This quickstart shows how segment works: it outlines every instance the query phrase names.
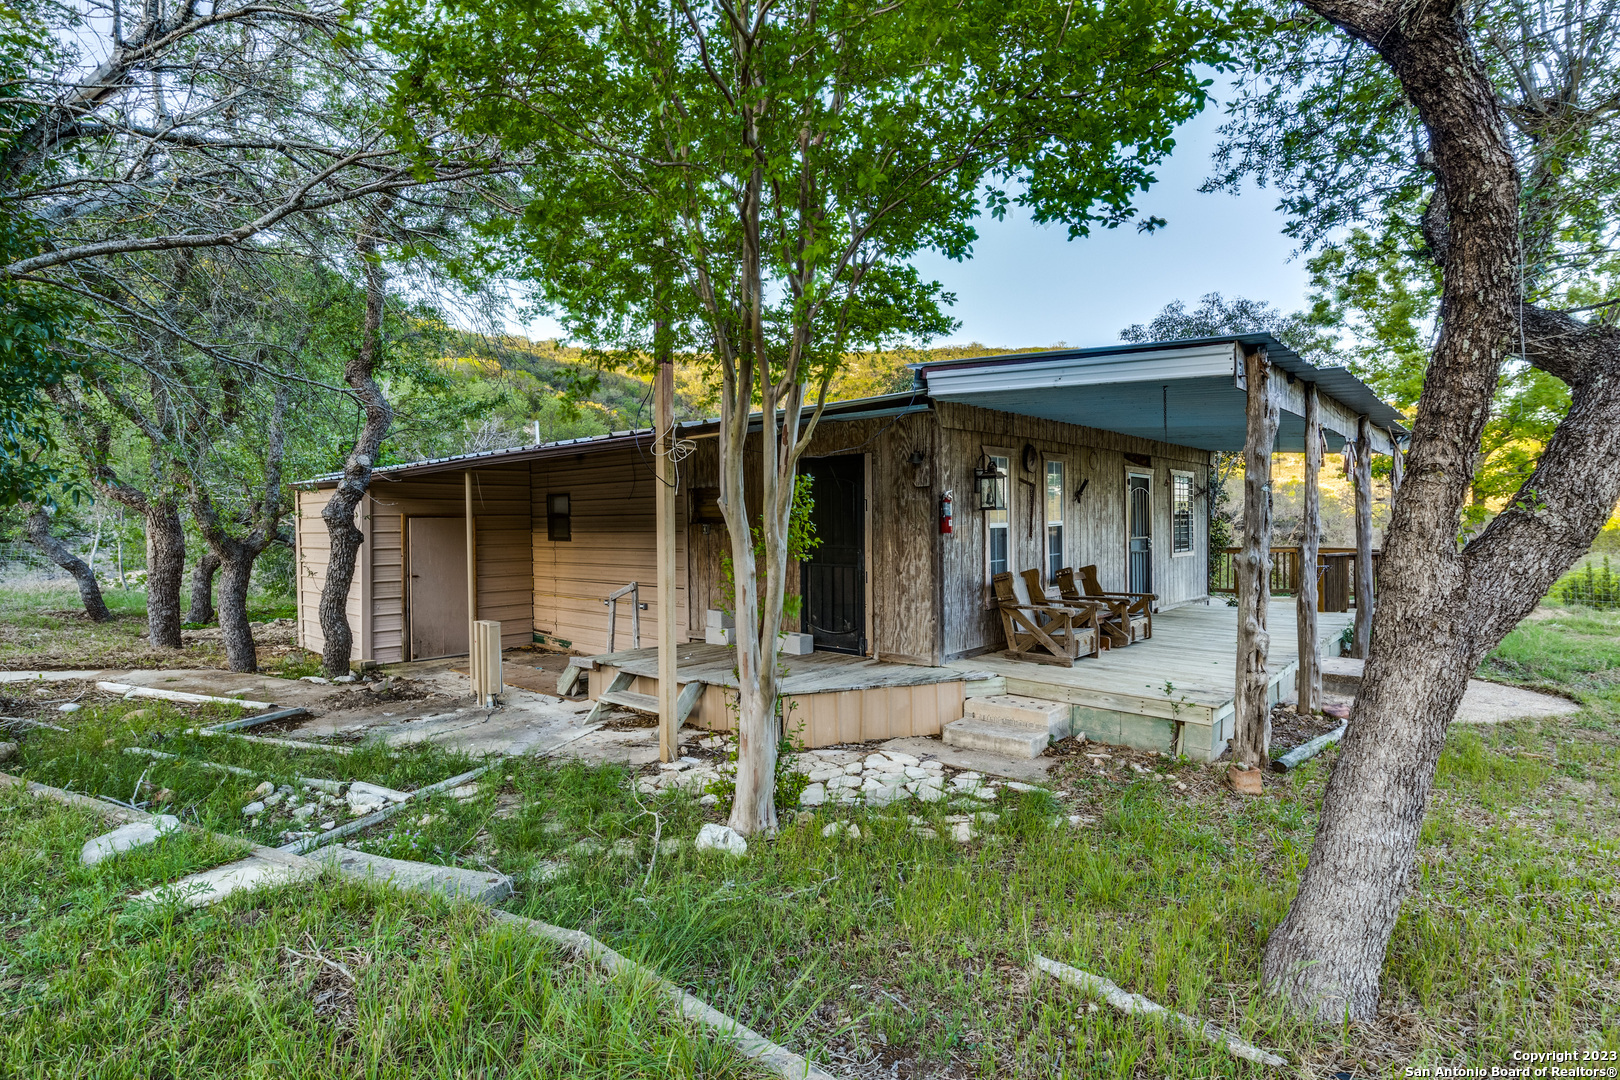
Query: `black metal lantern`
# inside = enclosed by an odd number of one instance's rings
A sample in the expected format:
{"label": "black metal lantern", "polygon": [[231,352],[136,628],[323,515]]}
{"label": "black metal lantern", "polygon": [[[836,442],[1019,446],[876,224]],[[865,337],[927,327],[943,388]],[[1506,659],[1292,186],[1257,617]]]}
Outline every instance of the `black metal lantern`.
{"label": "black metal lantern", "polygon": [[974,469],[974,477],[978,500],[979,510],[1006,510],[1005,487],[1003,482],[1007,477],[1007,473],[1000,470],[987,454],[982,453],[979,462]]}

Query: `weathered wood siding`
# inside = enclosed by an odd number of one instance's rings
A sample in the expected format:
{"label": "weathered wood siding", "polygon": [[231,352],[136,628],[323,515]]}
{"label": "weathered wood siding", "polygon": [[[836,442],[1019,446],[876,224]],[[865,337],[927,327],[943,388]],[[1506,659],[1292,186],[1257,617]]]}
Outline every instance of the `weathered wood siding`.
{"label": "weathered wood siding", "polygon": [[[608,611],[603,601],[613,591],[635,580],[640,586],[639,599],[649,607],[641,613],[643,645],[655,644],[657,628],[655,493],[650,450],[645,454],[630,449],[533,461],[530,490],[534,512],[531,536],[533,568],[533,624],[535,631],[566,643],[578,655],[606,651]],[[685,536],[687,463],[678,466],[680,489],[677,500],[677,640],[687,640],[689,633]],[[549,541],[546,517],[547,494],[570,495],[572,540]],[[630,648],[631,608],[628,597],[618,603],[616,648]],[[701,612],[695,634],[702,636]]]}
{"label": "weathered wood siding", "polygon": [[[1009,559],[1013,572],[1032,567],[1045,569],[1044,464],[1032,475],[1023,472],[1021,459],[1023,445],[1033,445],[1043,461],[1050,458],[1065,461],[1065,555],[1069,566],[1095,564],[1105,589],[1126,589],[1126,453],[1151,457],[1153,521],[1153,577],[1161,608],[1203,599],[1207,594],[1207,494],[1210,455],[1206,451],[948,402],[935,403],[940,432],[938,489],[952,489],[957,507],[955,534],[943,543],[942,568],[944,651],[947,659],[1001,647],[1002,632],[998,615],[990,605],[984,515],[976,506],[973,470],[984,450],[1003,452],[1011,458]],[[1194,553],[1172,558],[1170,530],[1170,475],[1172,468],[1194,473]],[[1072,493],[1084,482],[1087,489],[1077,504]]]}
{"label": "weathered wood siding", "polygon": [[[937,583],[937,500],[940,489],[931,473],[937,430],[930,412],[893,417],[822,422],[805,454],[809,458],[864,454],[866,461],[867,586],[866,627],[871,652],[881,659],[925,664],[939,661],[941,642]],[[726,526],[692,524],[688,530],[689,619],[701,638],[705,611],[729,607],[723,596],[722,561],[731,551]],[[683,487],[718,487],[718,439],[703,439],[681,467]],[[788,573],[788,595],[798,594],[800,579],[796,565]],[[758,454],[748,453],[748,476],[758,476]],[[749,483],[750,506],[758,506],[758,485]],[[914,450],[923,453],[922,466],[908,463]],[[798,620],[785,620],[783,630],[799,630]],[[683,489],[682,505],[690,501]]]}
{"label": "weathered wood siding", "polygon": [[[465,491],[462,471],[405,480],[374,479],[370,494],[359,510],[358,524],[366,534],[349,597],[350,624],[355,638],[355,656],[387,664],[409,660],[409,605],[405,519],[416,516],[465,518]],[[525,645],[531,640],[533,575],[529,536],[531,528],[529,466],[523,464],[474,468],[473,509],[476,534],[478,618],[501,620],[503,647]],[[318,651],[322,644],[317,609],[330,549],[320,512],[331,498],[331,489],[299,492],[298,555],[299,640],[303,647]],[[370,626],[361,625],[360,599],[368,590],[360,575],[370,573]],[[368,628],[372,656],[362,657],[362,638]]]}

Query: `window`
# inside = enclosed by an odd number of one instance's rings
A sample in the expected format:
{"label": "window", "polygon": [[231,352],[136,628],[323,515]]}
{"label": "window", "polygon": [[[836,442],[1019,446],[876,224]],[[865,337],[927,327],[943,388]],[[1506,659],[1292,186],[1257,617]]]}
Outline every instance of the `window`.
{"label": "window", "polygon": [[1047,460],[1045,468],[1046,580],[1051,583],[1065,564],[1064,541],[1065,466],[1062,460]]}
{"label": "window", "polygon": [[988,454],[988,459],[1000,475],[994,482],[996,491],[995,508],[984,510],[986,529],[988,576],[1009,571],[1009,543],[1010,503],[1009,498],[1010,454]]}
{"label": "window", "polygon": [[1190,473],[1172,472],[1171,513],[1172,554],[1192,553],[1194,547],[1193,510],[1193,477]]}
{"label": "window", "polygon": [[571,514],[569,493],[548,494],[546,499],[547,513],[547,533],[549,541],[571,541]]}

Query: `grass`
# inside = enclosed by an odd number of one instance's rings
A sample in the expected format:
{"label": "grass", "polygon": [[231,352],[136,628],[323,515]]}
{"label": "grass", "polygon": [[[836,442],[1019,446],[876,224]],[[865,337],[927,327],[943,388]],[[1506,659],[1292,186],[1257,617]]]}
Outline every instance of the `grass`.
{"label": "grass", "polygon": [[229,848],[207,838],[179,834],[87,869],[77,863],[80,845],[107,826],[87,812],[52,804],[10,789],[0,795],[0,924],[0,1075],[36,1078],[228,1077],[237,1080],[319,1077],[740,1077],[757,1075],[731,1050],[673,1016],[647,986],[626,978],[609,980],[566,960],[548,944],[492,922],[480,909],[331,880],[232,897],[216,908],[193,911],[130,904],[127,894],[230,857]]}
{"label": "grass", "polygon": [[[114,617],[101,625],[87,620],[75,585],[67,580],[30,578],[0,581],[0,669],[29,669],[197,667],[225,667],[224,652],[217,640],[198,640],[210,636],[193,634],[184,648],[177,650],[154,648],[147,638],[145,589],[105,588],[102,595]],[[260,664],[267,673],[293,678],[320,672],[319,657],[279,642],[290,634],[266,635],[262,631],[259,653]],[[295,618],[296,601],[255,591],[249,598],[248,615],[252,622]],[[218,623],[185,624],[185,631],[212,630]]]}
{"label": "grass", "polygon": [[[1047,789],[1005,797],[975,843],[916,836],[906,813],[939,819],[946,806],[820,811],[736,860],[682,848],[655,854],[654,837],[690,839],[717,812],[682,794],[637,799],[628,769],[512,759],[480,781],[478,796],[459,802],[441,795],[360,841],[378,854],[473,866],[494,865],[516,877],[512,911],[586,931],[653,967],[727,1014],[833,1066],[859,1075],[1193,1077],[1259,1074],[1221,1049],[1090,1004],[1076,992],[1027,970],[1032,951],[1108,976],[1129,990],[1220,1024],[1287,1056],[1303,1075],[1400,1075],[1407,1065],[1505,1065],[1512,1050],[1620,1049],[1620,910],[1613,869],[1620,861],[1620,616],[1558,608],[1516,630],[1481,668],[1489,677],[1559,690],[1584,703],[1574,717],[1453,729],[1440,762],[1414,878],[1385,962],[1383,1007],[1376,1023],[1321,1030],[1294,1022],[1258,986],[1259,958],[1304,866],[1334,749],[1286,777],[1268,777],[1266,798],[1241,800],[1219,790],[1206,768],[1179,761],[1166,769],[1188,784],[1106,778],[1066,760]],[[119,751],[132,744],[241,764],[283,782],[298,774],[363,779],[409,789],[461,770],[466,762],[429,746],[389,754],[367,746],[351,757],[184,736],[200,713],[115,705],[73,714],[68,735],[30,734],[19,769],[38,780],[129,797],[147,763]],[[171,787],[188,818],[269,840],[279,824],[245,825],[238,810],[255,782],[164,762],[146,780]],[[280,940],[295,946],[309,923],[346,928],[320,941],[367,952],[376,966],[417,961],[419,941],[370,936],[322,896],[275,916]],[[474,919],[431,941],[441,954],[484,932]],[[864,839],[823,838],[822,826],[843,816],[859,820]],[[464,1042],[483,1019],[449,1009]],[[1052,818],[1077,811],[1095,822],[1077,830]],[[223,923],[208,931],[229,943],[238,931]],[[563,1027],[558,1044],[585,1036]],[[343,1058],[365,1072],[372,1058]]]}

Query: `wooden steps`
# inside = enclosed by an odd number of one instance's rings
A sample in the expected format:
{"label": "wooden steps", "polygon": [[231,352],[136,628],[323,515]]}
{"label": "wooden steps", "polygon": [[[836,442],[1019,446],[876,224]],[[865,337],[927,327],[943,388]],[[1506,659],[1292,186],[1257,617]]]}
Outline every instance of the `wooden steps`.
{"label": "wooden steps", "polygon": [[609,705],[656,716],[660,710],[656,696],[623,690],[604,693],[598,699],[599,705]]}
{"label": "wooden steps", "polygon": [[[617,707],[655,717],[659,715],[659,702],[655,695],[643,694],[629,690],[636,677],[632,672],[620,671],[606,691],[599,695],[586,723],[593,723],[606,707]],[[703,682],[693,680],[682,684],[676,703],[676,725],[677,731],[687,720],[696,706],[706,686]]]}

